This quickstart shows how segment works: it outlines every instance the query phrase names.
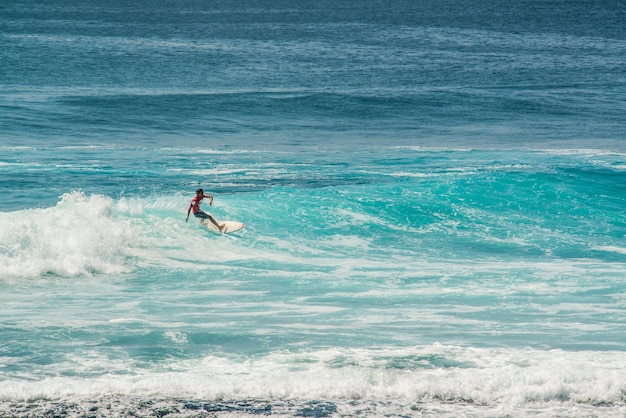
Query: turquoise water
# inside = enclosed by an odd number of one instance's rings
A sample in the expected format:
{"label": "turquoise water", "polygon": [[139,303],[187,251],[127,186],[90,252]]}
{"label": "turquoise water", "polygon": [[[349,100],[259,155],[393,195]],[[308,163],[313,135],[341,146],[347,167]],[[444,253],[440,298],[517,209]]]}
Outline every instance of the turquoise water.
{"label": "turquoise water", "polygon": [[[46,3],[10,2],[0,13],[0,71],[0,307],[0,415],[57,414],[196,416],[202,412],[223,416],[274,415],[325,416],[624,416],[626,371],[626,231],[625,65],[626,38],[617,3],[514,3],[505,8],[479,2],[469,17],[457,3],[401,2],[383,11],[373,1],[349,4],[270,2],[266,4],[157,3],[149,10],[121,2],[76,4],[59,0]],[[218,219],[244,221],[246,228],[229,236],[212,233],[192,219],[185,223],[186,209],[198,186],[215,195],[213,207],[203,206]]]}

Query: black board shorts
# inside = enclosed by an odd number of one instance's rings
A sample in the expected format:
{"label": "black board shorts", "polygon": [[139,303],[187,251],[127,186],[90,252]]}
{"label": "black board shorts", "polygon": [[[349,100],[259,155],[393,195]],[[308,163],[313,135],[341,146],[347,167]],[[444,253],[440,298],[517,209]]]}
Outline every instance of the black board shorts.
{"label": "black board shorts", "polygon": [[196,218],[203,219],[208,219],[209,217],[210,216],[206,213],[202,211],[199,211],[193,214]]}

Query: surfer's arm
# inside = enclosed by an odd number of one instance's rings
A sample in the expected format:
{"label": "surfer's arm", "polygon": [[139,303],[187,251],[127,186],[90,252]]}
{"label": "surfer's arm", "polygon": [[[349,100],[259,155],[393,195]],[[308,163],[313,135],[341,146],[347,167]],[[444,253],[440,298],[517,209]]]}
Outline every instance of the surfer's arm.
{"label": "surfer's arm", "polygon": [[188,222],[189,215],[191,211],[192,207],[191,203],[188,209],[186,218],[186,222]]}
{"label": "surfer's arm", "polygon": [[209,205],[212,206],[213,200],[213,196],[211,195],[206,195],[202,196],[205,198],[209,198]]}

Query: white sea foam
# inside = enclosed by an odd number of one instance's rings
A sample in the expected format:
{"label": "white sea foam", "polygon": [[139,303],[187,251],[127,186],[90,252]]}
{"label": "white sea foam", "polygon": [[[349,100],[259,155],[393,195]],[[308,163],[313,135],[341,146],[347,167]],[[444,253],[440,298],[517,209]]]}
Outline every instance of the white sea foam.
{"label": "white sea foam", "polygon": [[626,254],[626,248],[622,247],[614,246],[599,246],[592,249],[600,251],[612,252],[620,254]]}
{"label": "white sea foam", "polygon": [[[364,401],[390,403],[407,407],[416,403],[429,408],[444,404],[462,407],[469,405],[485,408],[508,408],[512,411],[525,408],[549,409],[555,407],[574,410],[578,406],[605,405],[608,411],[623,404],[626,376],[626,355],[622,352],[570,352],[558,350],[545,351],[528,349],[486,349],[435,344],[421,347],[368,350],[364,349],[332,349],[294,353],[285,351],[243,361],[233,358],[212,355],[199,360],[175,362],[164,366],[162,371],[134,371],[130,373],[111,373],[88,379],[60,376],[37,380],[6,381],[0,388],[0,399],[26,399],[35,397],[70,398],[121,395],[136,397],[195,398],[209,400],[257,399],[271,402],[322,399],[340,403]],[[189,337],[181,333],[168,333],[167,338],[184,347]],[[95,357],[87,362],[99,361]]]}
{"label": "white sea foam", "polygon": [[72,276],[98,273],[113,274],[127,271],[125,250],[134,244],[136,235],[127,221],[113,218],[112,213],[112,199],[99,195],[88,196],[79,192],[72,192],[62,196],[58,204],[52,208],[23,210],[4,214],[0,220],[0,264],[2,268],[2,278],[36,277],[45,274]]}

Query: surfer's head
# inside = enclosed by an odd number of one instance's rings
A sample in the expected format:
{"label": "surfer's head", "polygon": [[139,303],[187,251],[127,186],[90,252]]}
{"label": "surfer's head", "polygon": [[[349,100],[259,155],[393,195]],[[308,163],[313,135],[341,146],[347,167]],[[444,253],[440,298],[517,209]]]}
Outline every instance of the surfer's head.
{"label": "surfer's head", "polygon": [[204,194],[203,190],[204,189],[200,188],[196,190],[196,194]]}

